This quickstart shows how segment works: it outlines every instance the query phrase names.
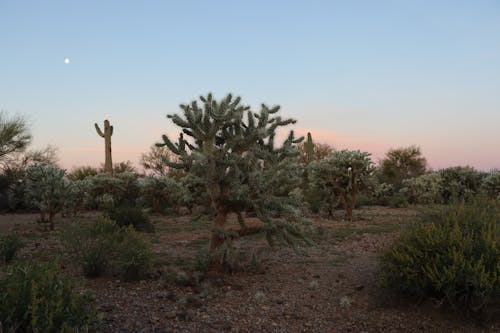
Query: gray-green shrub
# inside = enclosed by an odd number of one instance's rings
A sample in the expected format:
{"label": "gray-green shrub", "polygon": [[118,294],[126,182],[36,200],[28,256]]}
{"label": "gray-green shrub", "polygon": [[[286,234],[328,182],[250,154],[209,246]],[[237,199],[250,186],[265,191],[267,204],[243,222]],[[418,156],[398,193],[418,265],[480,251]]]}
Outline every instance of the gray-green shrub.
{"label": "gray-green shrub", "polygon": [[491,198],[500,200],[500,170],[494,170],[489,173],[483,180],[481,187],[482,191]]}
{"label": "gray-green shrub", "polygon": [[0,317],[1,331],[6,332],[82,332],[95,331],[97,327],[96,314],[90,302],[89,294],[85,292],[79,292],[68,278],[61,277],[55,264],[32,263],[24,266],[15,265],[8,268],[7,274],[3,275],[0,280]]}
{"label": "gray-green shrub", "polygon": [[443,189],[442,188],[443,184],[441,174],[437,172],[433,172],[431,173],[425,174],[418,177],[407,179],[403,181],[403,187],[400,191],[407,199],[410,204],[431,204],[440,203],[443,201],[442,196]]}
{"label": "gray-green shrub", "polygon": [[63,244],[65,247],[69,256],[75,260],[80,266],[85,276],[90,277],[96,277],[106,273],[114,273],[126,280],[140,279],[148,275],[150,271],[153,255],[147,244],[137,235],[132,227],[124,228],[119,227],[114,221],[106,217],[101,216],[96,221],[80,221],[75,223],[65,231],[62,237]]}
{"label": "gray-green shrub", "polygon": [[37,164],[26,169],[26,199],[29,204],[40,210],[40,222],[44,223],[48,223],[51,229],[54,227],[53,222],[54,216],[62,210],[67,196],[68,181],[65,177],[65,170],[59,168],[55,166],[46,164]]}
{"label": "gray-green shrub", "polygon": [[499,232],[500,216],[500,208],[497,203],[478,198],[469,203],[451,204],[427,215],[428,222],[420,223],[403,234],[390,249],[383,254],[379,276],[379,285],[402,294],[425,298],[441,299],[452,305],[460,306],[472,310],[479,310],[500,300],[500,236]]}
{"label": "gray-green shrub", "polygon": [[454,200],[468,200],[479,194],[482,182],[486,174],[468,166],[463,167],[461,166],[439,170],[441,187],[441,196],[444,202],[445,203],[449,203]]}

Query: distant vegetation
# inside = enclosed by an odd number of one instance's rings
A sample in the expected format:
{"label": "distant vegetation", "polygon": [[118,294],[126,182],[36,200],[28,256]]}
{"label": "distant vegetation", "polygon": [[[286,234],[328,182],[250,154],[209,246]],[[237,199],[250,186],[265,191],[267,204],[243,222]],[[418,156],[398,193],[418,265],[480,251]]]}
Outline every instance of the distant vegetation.
{"label": "distant vegetation", "polygon": [[[159,214],[177,216],[191,214],[194,221],[206,219],[212,224],[210,242],[199,243],[207,247],[198,257],[196,265],[204,270],[221,271],[229,264],[234,266],[237,256],[234,245],[242,237],[262,235],[270,245],[289,245],[299,253],[312,243],[308,236],[321,231],[313,219],[333,217],[337,210],[342,210],[346,224],[356,225],[356,208],[365,205],[401,207],[417,205],[435,209],[422,222],[406,232],[382,256],[379,280],[381,286],[406,295],[436,298],[473,310],[483,309],[499,298],[499,234],[500,170],[482,172],[466,165],[432,171],[418,146],[391,148],[377,166],[369,153],[357,150],[337,150],[327,145],[314,142],[311,133],[305,140],[296,138],[292,129],[283,142],[276,142],[276,130],[290,127],[296,121],[281,116],[279,106],[263,106],[258,110],[253,110],[236,97],[229,95],[218,101],[210,94],[181,106],[181,113],[167,116],[180,129],[177,141],[165,136],[140,158],[145,174],[141,174],[129,161],[112,164],[110,155],[102,167],[80,166],[68,172],[57,165],[57,150],[50,146],[41,150],[28,150],[32,137],[24,119],[0,113],[0,209],[7,213],[38,212],[38,222],[47,229],[58,229],[59,214],[75,221],[61,233],[66,256],[78,264],[84,276],[91,277],[109,274],[128,280],[148,279],[155,261],[151,246],[136,232],[155,232],[150,217]],[[72,291],[68,280],[60,279],[56,268],[46,265],[18,266],[14,259],[23,243],[15,236],[1,236],[0,241],[1,261],[9,275],[0,274],[0,295],[6,303],[0,307],[0,321],[5,329],[12,327],[46,331],[46,326],[69,329],[86,329],[94,324],[93,310],[88,306],[87,297]],[[113,129],[107,122],[103,132],[96,126],[98,133],[104,137],[108,148]],[[78,217],[85,211],[97,211],[97,217],[80,222]],[[53,287],[58,289],[54,301],[42,302],[42,298]],[[228,228],[228,217],[231,213],[237,217],[239,228]],[[29,301],[44,309],[44,314],[31,310]],[[28,288],[34,279],[40,279],[40,289]],[[21,295],[11,293],[17,287],[27,288]],[[248,223],[250,217],[260,223]]]}

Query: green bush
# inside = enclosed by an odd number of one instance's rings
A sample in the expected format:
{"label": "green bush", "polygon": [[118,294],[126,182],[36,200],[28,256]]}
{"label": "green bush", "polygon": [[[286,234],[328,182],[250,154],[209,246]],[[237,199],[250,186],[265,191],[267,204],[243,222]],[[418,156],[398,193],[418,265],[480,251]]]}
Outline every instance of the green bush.
{"label": "green bush", "polygon": [[125,280],[135,280],[143,278],[149,274],[151,268],[152,258],[152,253],[146,243],[138,237],[132,227],[124,228],[119,227],[115,222],[105,217],[100,217],[97,221],[76,223],[68,229],[63,235],[63,243],[68,253],[81,267],[83,272],[86,277],[96,277],[108,272],[117,274]]}
{"label": "green bush", "polygon": [[116,240],[118,237],[119,229],[114,222],[101,216],[98,220],[90,223],[81,221],[75,223],[62,234],[62,240],[67,252],[75,261],[79,263],[82,269],[83,273],[86,277],[97,277],[103,274],[109,268],[111,256],[110,255],[114,248]]}
{"label": "green bush", "polygon": [[500,208],[497,203],[477,199],[470,203],[455,204],[443,207],[429,214],[430,222],[421,223],[409,230],[383,255],[379,277],[379,284],[402,294],[443,300],[452,305],[462,306],[469,310],[479,310],[500,299],[500,240],[499,236]]}
{"label": "green bush", "polygon": [[416,204],[432,204],[441,203],[443,200],[442,196],[443,188],[442,190],[443,183],[440,172],[431,172],[414,178],[403,180],[403,187],[400,191],[407,199],[409,203]]}
{"label": "green bush", "polygon": [[408,202],[405,196],[404,196],[400,194],[396,194],[394,195],[388,199],[388,205],[393,208],[403,208],[408,207]]}
{"label": "green bush", "polygon": [[151,223],[149,216],[143,212],[141,208],[137,207],[132,207],[124,206],[122,207],[118,207],[112,208],[107,211],[107,216],[111,219],[115,221],[118,226],[123,227],[132,226],[135,230],[139,231],[154,232],[154,227]]}
{"label": "green bush", "polygon": [[96,313],[90,304],[89,294],[76,291],[74,286],[69,279],[60,277],[55,265],[36,263],[25,266],[12,266],[0,281],[0,315],[1,331],[7,332],[84,332],[97,329]]}
{"label": "green bush", "polygon": [[124,280],[129,281],[139,280],[145,278],[151,270],[152,262],[152,252],[144,241],[136,235],[134,231],[130,227],[122,231],[122,238],[116,247],[116,257],[114,260],[114,265],[118,273]]}
{"label": "green bush", "polygon": [[481,185],[481,188],[486,195],[491,198],[500,200],[500,170],[494,170],[489,173],[484,179]]}
{"label": "green bush", "polygon": [[439,172],[441,180],[441,187],[442,191],[441,195],[445,203],[449,203],[455,200],[469,200],[479,193],[480,188],[484,178],[485,178],[486,174],[468,166],[464,167],[452,167],[440,170]]}
{"label": "green bush", "polygon": [[12,235],[9,235],[5,236],[0,236],[0,258],[3,263],[9,263],[14,258],[15,254],[23,245],[23,244],[19,238],[19,237]]}

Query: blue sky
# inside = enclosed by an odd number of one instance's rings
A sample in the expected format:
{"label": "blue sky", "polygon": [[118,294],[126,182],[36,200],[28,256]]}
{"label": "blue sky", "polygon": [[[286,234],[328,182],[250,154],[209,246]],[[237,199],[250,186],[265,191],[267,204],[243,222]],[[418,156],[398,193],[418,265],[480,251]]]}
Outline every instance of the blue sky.
{"label": "blue sky", "polygon": [[0,1],[0,109],[11,113],[24,114],[30,121],[37,148],[50,144],[58,146],[62,165],[67,168],[84,164],[98,165],[103,159],[103,142],[92,127],[108,118],[115,127],[113,142],[114,161],[129,160],[134,161],[165,133],[174,134],[176,130],[165,116],[179,110],[178,106],[210,91],[221,97],[230,92],[243,96],[243,101],[256,107],[262,102],[282,105],[283,115],[298,119],[296,129],[300,134],[310,130],[317,141],[329,143],[337,148],[361,149],[372,152],[376,161],[390,148],[418,144],[433,168],[469,164],[486,170],[500,165],[500,2],[494,1],[174,1]]}

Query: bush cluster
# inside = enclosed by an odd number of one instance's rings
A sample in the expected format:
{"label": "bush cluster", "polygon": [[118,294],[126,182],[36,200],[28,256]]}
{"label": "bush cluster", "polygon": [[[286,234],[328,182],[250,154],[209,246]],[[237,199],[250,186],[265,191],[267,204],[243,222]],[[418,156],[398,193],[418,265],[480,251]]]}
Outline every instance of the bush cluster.
{"label": "bush cluster", "polygon": [[427,215],[428,222],[420,223],[405,233],[382,257],[379,281],[382,286],[403,294],[445,300],[448,304],[461,306],[473,310],[479,310],[500,299],[500,264],[498,260],[500,256],[500,240],[499,236],[500,208],[497,202],[478,199],[468,203],[455,204],[443,207]]}
{"label": "bush cluster", "polygon": [[147,245],[135,232],[132,227],[121,228],[113,221],[105,217],[101,217],[94,221],[81,221],[74,224],[65,231],[62,237],[63,243],[70,256],[80,265],[84,275],[88,277],[97,277],[107,272],[118,275],[125,280],[137,280],[146,277],[150,272],[153,254]]}
{"label": "bush cluster", "polygon": [[23,245],[21,241],[18,236],[12,235],[5,236],[0,236],[0,258],[1,262],[5,264],[11,262],[14,257],[16,253]]}
{"label": "bush cluster", "polygon": [[95,312],[90,303],[90,296],[85,292],[79,292],[75,289],[73,284],[69,279],[60,277],[55,265],[37,263],[24,266],[11,266],[7,272],[0,281],[0,323],[2,332],[86,332],[97,329],[97,323]]}
{"label": "bush cluster", "polygon": [[112,220],[120,227],[125,227],[132,226],[135,230],[139,231],[154,232],[154,227],[151,223],[149,216],[139,207],[124,206],[108,209],[106,215]]}

